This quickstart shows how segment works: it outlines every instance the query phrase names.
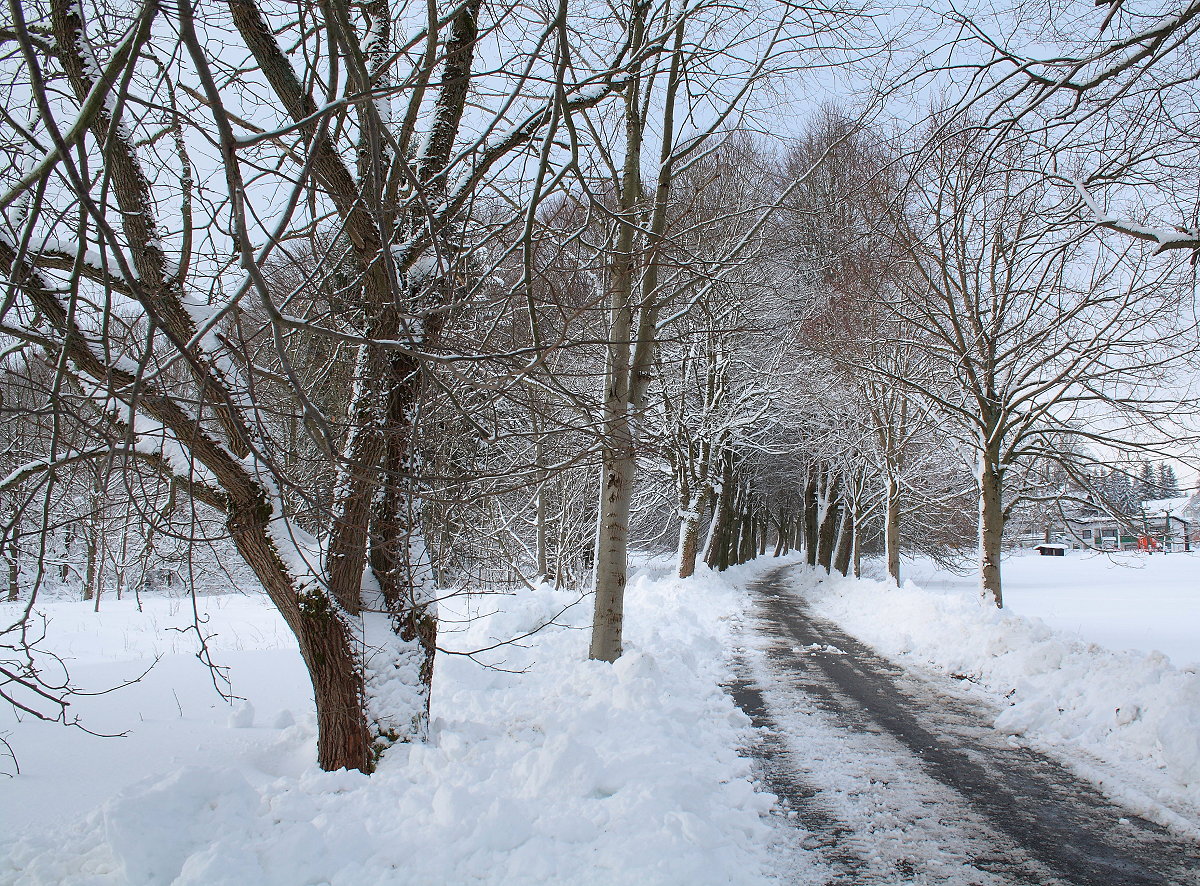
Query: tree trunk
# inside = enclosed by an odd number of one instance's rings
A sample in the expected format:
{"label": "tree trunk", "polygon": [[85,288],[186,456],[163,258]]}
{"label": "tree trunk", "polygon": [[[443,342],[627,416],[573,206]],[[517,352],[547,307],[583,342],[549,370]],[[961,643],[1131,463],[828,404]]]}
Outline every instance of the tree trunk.
{"label": "tree trunk", "polygon": [[98,537],[96,558],[97,562],[93,610],[99,612],[101,597],[105,587],[105,563],[108,554],[107,533],[101,530]]}
{"label": "tree trunk", "polygon": [[748,510],[741,516],[741,538],[737,553],[737,564],[748,562],[754,558],[757,552],[756,522],[752,514]]}
{"label": "tree trunk", "polygon": [[728,545],[731,532],[733,488],[733,469],[731,456],[726,452],[721,454],[721,485],[718,491],[705,557],[705,561],[710,568],[722,570],[728,565]]}
{"label": "tree trunk", "polygon": [[1002,502],[1002,479],[998,465],[984,453],[980,470],[979,537],[980,579],[981,592],[984,597],[991,600],[998,608],[1003,606],[1001,579],[1001,548],[1004,525],[1004,518]]}
{"label": "tree trunk", "polygon": [[692,506],[686,513],[681,521],[678,551],[678,573],[680,578],[687,578],[694,574],[699,546],[699,535],[702,516],[711,496],[711,489],[706,486]]}
{"label": "tree trunk", "polygon": [[8,602],[13,602],[17,600],[19,596],[20,571],[17,546],[14,538],[9,546],[7,559],[8,563],[8,585],[6,598]]}
{"label": "tree trunk", "polygon": [[776,525],[777,531],[776,543],[773,554],[774,557],[780,557],[786,552],[788,544],[789,527],[791,523],[791,518],[785,515],[781,517]]}
{"label": "tree trunk", "polygon": [[323,770],[354,769],[369,773],[374,767],[373,738],[367,718],[366,693],[363,667],[354,651],[363,648],[363,641],[344,612],[336,608],[323,588],[306,585],[296,587],[266,526],[272,510],[261,499],[231,503],[227,522],[237,548],[295,634],[312,683],[318,723],[317,747],[319,764]]}
{"label": "tree trunk", "polygon": [[[608,268],[609,327],[603,407],[603,439],[599,518],[596,549],[594,611],[589,655],[591,659],[613,662],[622,654],[623,600],[628,568],[628,517],[635,479],[636,463],[630,418],[631,397],[635,371],[633,342],[636,211],[641,199],[641,158],[644,124],[641,112],[640,77],[631,76],[624,95],[625,153],[619,192],[616,239]],[[645,21],[634,8],[631,23],[631,40],[636,47],[641,45]]]}
{"label": "tree trunk", "polygon": [[[610,309],[609,339],[603,408],[603,440],[599,517],[595,563],[594,611],[589,655],[591,659],[613,662],[622,654],[623,600],[628,568],[628,524],[636,467],[629,411],[632,347],[633,311],[632,301],[634,228],[631,221],[622,219],[610,273],[609,305]],[[640,140],[630,134],[622,201],[627,212],[631,212],[636,200]]]}
{"label": "tree trunk", "polygon": [[538,471],[538,483],[535,500],[535,556],[538,581],[547,582],[551,581],[550,569],[548,515],[547,479],[543,474],[545,458],[542,430],[535,418],[534,426],[535,440],[535,465]]}
{"label": "tree trunk", "polygon": [[898,586],[900,581],[900,492],[898,479],[890,476],[887,481],[886,495],[884,536],[885,554],[888,575]]}
{"label": "tree trunk", "polygon": [[[380,649],[373,650],[367,679],[390,680],[396,668],[403,670],[416,663],[415,674],[410,673],[406,682],[416,701],[412,711],[368,711],[368,718],[376,735],[377,754],[391,743],[424,737],[427,728],[436,645],[437,624],[433,605],[435,580],[425,541],[419,481],[417,477],[416,425],[423,382],[421,367],[410,355],[393,356],[386,386],[387,419],[383,429],[384,457],[380,479],[382,487],[373,493],[369,532],[369,565],[383,601],[364,600],[367,609],[387,612],[387,626],[380,624]],[[427,345],[441,336],[441,320],[432,317],[424,326],[422,342]]]}
{"label": "tree trunk", "polygon": [[86,564],[82,597],[85,602],[93,599],[96,570],[96,564],[98,549],[94,530],[86,533]]}
{"label": "tree trunk", "polygon": [[[640,70],[629,75],[624,86],[625,153],[618,199],[618,233],[610,273],[610,328],[604,429],[605,440],[599,535],[597,549],[595,610],[590,658],[612,662],[622,654],[623,598],[627,577],[628,516],[637,470],[630,412],[640,408],[645,398],[656,346],[660,295],[658,287],[659,252],[667,223],[667,204],[673,178],[674,106],[681,79],[683,27],[677,29],[662,105],[660,158],[645,248],[637,249],[641,224],[638,209],[642,201],[641,160],[646,122]],[[645,46],[649,3],[639,0],[630,6],[629,42],[635,55]],[[638,266],[642,271],[635,337],[634,333],[634,280]]]}
{"label": "tree trunk", "polygon": [[833,569],[845,576],[849,574],[855,531],[853,510],[849,502],[844,502],[842,509],[842,514],[833,562]]}
{"label": "tree trunk", "polygon": [[[613,663],[622,654],[623,598],[627,577],[628,518],[634,478],[635,460],[629,435],[627,416],[623,421],[609,423],[613,433],[606,435],[607,443],[603,456],[603,473],[601,485],[600,516],[596,555],[595,592],[590,658]],[[614,445],[619,441],[628,444],[618,451]],[[623,425],[624,431],[616,431],[617,425]]]}
{"label": "tree trunk", "polygon": [[825,494],[822,498],[819,525],[817,536],[817,566],[827,571],[831,569],[839,517],[841,479],[839,474],[834,473],[829,478]]}
{"label": "tree trunk", "polygon": [[368,773],[374,770],[380,752],[396,739],[394,735],[380,735],[380,746],[374,746],[374,736],[368,720],[363,664],[351,651],[359,646],[350,625],[331,607],[325,595],[314,593],[301,600],[301,616],[296,631],[302,656],[307,664],[314,691],[318,726],[318,764],[323,770],[353,769]]}
{"label": "tree trunk", "polygon": [[817,562],[818,540],[818,476],[815,468],[810,470],[808,481],[803,498],[803,506],[802,523],[806,561],[811,566],[815,566]]}
{"label": "tree trunk", "polygon": [[548,528],[547,499],[544,480],[539,483],[536,495],[535,515],[536,531],[536,568],[538,580],[542,582],[549,582],[551,577],[550,573],[548,547]]}
{"label": "tree trunk", "polygon": [[855,525],[853,541],[853,552],[852,556],[853,566],[853,574],[855,578],[861,577],[861,521],[856,509],[855,520]]}

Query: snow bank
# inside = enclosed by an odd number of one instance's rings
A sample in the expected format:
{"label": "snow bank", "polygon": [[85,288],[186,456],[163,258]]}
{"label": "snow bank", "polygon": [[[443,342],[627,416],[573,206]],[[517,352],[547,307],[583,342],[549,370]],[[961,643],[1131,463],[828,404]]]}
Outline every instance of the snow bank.
{"label": "snow bank", "polygon": [[[748,884],[764,882],[771,831],[761,816],[774,799],[755,790],[749,762],[734,749],[747,743],[748,721],[723,691],[734,620],[746,603],[744,590],[708,574],[684,582],[643,571],[631,580],[627,602],[627,653],[613,666],[586,661],[590,600],[547,588],[511,597],[488,597],[471,605],[497,611],[442,639],[459,651],[477,650],[555,620],[525,641],[480,654],[489,669],[462,655],[438,657],[430,741],[392,748],[374,776],[320,772],[313,763],[313,712],[276,714],[268,691],[241,708],[206,732],[208,745],[226,749],[226,760],[196,753],[139,760],[149,778],[133,783],[76,822],[0,840],[0,882],[40,884],[407,884]],[[287,658],[290,681],[298,675],[290,655],[256,658],[262,668]],[[125,630],[126,645],[143,635]]]}
{"label": "snow bank", "polygon": [[[994,722],[997,729],[1058,752],[1079,771],[1137,811],[1195,834],[1200,804],[1200,677],[1194,668],[1176,669],[1162,653],[1117,652],[1071,639],[1042,623],[983,603],[977,594],[939,594],[906,582],[904,586],[863,579],[823,578],[809,571],[796,580],[815,613],[832,620],[888,656],[924,664],[980,688],[1003,708]],[[1104,765],[1092,765],[1072,750],[1084,749]]]}

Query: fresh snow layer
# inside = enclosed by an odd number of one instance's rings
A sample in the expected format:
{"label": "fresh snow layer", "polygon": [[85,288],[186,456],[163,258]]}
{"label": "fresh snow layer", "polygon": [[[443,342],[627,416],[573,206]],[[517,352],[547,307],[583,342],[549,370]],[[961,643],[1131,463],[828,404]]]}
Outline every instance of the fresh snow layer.
{"label": "fresh snow layer", "polygon": [[[443,628],[442,643],[465,653],[555,622],[522,641],[479,654],[438,656],[430,741],[390,749],[374,776],[317,769],[311,691],[292,640],[261,596],[200,597],[200,612],[216,662],[230,667],[233,690],[245,700],[231,706],[217,696],[206,668],[192,657],[196,637],[165,630],[192,624],[191,602],[155,598],[139,614],[130,606],[105,603],[99,616],[82,603],[48,603],[51,643],[69,662],[76,680],[96,689],[136,675],[162,656],[142,682],[80,704],[89,728],[129,731],[126,738],[102,739],[59,726],[13,721],[5,710],[0,726],[19,754],[22,770],[0,794],[0,882],[27,884],[424,884],[754,884],[768,879],[773,832],[763,815],[775,798],[756,789],[750,761],[735,750],[749,743],[749,721],[723,691],[735,622],[746,605],[746,569],[679,582],[660,569],[635,574],[627,591],[626,654],[614,665],[586,661],[590,599],[548,588],[469,601],[479,616],[457,634]],[[467,601],[453,601],[442,610],[447,626],[466,615]]]}
{"label": "fresh snow layer", "polygon": [[[929,667],[980,691],[1000,708],[995,727],[1058,755],[1110,794],[1137,811],[1192,835],[1200,834],[1200,678],[1195,667],[1176,668],[1162,653],[1111,649],[1080,641],[1035,619],[982,602],[977,591],[945,586],[933,592],[906,581],[899,589],[892,583],[864,579],[822,578],[805,571],[795,580],[812,609],[908,667]],[[1127,574],[1125,611],[1135,612],[1146,600],[1136,571]]]}

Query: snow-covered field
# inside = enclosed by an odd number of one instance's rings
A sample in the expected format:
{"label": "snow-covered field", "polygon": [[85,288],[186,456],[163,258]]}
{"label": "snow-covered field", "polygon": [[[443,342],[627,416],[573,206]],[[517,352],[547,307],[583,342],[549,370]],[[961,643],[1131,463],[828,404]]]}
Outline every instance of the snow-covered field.
{"label": "snow-covered field", "polygon": [[[748,761],[735,750],[746,742],[747,719],[722,690],[733,622],[745,603],[745,570],[683,582],[645,570],[630,582],[626,654],[614,667],[586,660],[589,599],[522,644],[488,653],[498,669],[487,669],[462,656],[439,657],[431,741],[392,749],[375,775],[321,772],[314,766],[314,720],[306,678],[285,628],[260,597],[225,596],[199,598],[215,656],[249,704],[231,708],[217,696],[206,668],[192,656],[195,638],[169,630],[191,625],[190,602],[153,598],[143,614],[126,604],[105,603],[99,616],[80,603],[47,603],[53,643],[82,683],[98,689],[135,676],[162,656],[140,684],[78,703],[89,729],[129,732],[126,738],[101,739],[59,726],[0,720],[21,761],[21,774],[0,784],[0,882],[30,884],[460,884],[753,884],[766,879],[772,833],[761,815],[774,799],[755,790]],[[547,590],[479,601],[480,608],[505,608],[443,641],[465,651],[531,630],[575,600],[570,594]]]}
{"label": "snow-covered field", "polygon": [[[1003,562],[1005,606],[1015,613],[1039,618],[1051,627],[1082,640],[1117,650],[1161,651],[1178,667],[1200,665],[1200,553],[1132,554],[1071,553],[1061,558],[1024,554],[1007,557]],[[931,591],[975,593],[978,586],[977,574],[954,575],[927,561],[906,562],[904,577]]]}
{"label": "snow-covered field", "polygon": [[1056,753],[1080,773],[1140,812],[1191,835],[1200,835],[1200,680],[1197,645],[1200,634],[1200,556],[1176,554],[1127,559],[1123,569],[1106,557],[1072,556],[1061,558],[1015,557],[1004,561],[1006,609],[1002,611],[980,601],[975,576],[951,576],[927,564],[906,564],[910,578],[903,586],[868,580],[826,579],[817,584],[808,575],[798,578],[816,613],[831,619],[884,653],[909,666],[955,676],[967,690],[983,694],[1002,709],[995,725],[1017,739]]}

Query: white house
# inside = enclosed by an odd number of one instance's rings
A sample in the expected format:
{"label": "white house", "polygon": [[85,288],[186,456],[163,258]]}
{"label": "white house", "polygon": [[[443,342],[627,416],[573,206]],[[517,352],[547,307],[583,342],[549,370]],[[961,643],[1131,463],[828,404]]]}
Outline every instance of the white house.
{"label": "white house", "polygon": [[1103,513],[1082,514],[1067,521],[1066,534],[1076,546],[1109,550],[1200,550],[1200,490],[1185,496],[1167,499],[1143,501],[1141,510],[1120,520]]}

